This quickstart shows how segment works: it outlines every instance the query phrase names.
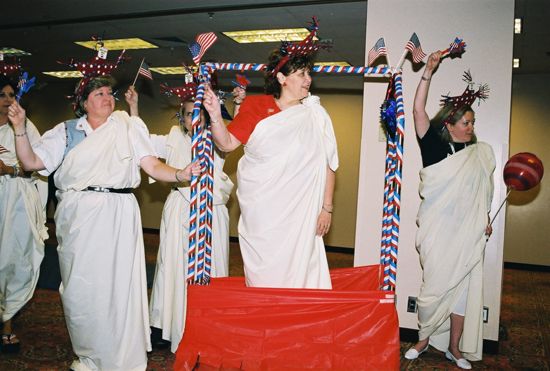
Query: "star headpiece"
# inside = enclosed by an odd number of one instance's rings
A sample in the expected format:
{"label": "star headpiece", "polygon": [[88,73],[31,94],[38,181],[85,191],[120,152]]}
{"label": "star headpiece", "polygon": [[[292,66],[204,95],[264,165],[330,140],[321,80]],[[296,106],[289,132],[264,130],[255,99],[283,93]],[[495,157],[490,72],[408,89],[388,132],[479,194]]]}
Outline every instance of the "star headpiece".
{"label": "star headpiece", "polygon": [[19,71],[21,67],[18,61],[14,57],[15,63],[7,63],[4,59],[4,54],[0,52],[0,74],[2,74],[6,76],[13,75],[17,74]]}
{"label": "star headpiece", "polygon": [[461,108],[466,105],[472,105],[477,98],[480,101],[484,101],[488,98],[490,90],[488,84],[480,84],[477,91],[473,90],[473,85],[474,85],[470,71],[465,71],[463,77],[463,81],[467,82],[467,86],[465,90],[462,95],[453,97],[449,95],[443,95],[441,101],[441,106],[452,105],[453,109],[452,110],[447,117],[446,122]]}
{"label": "star headpiece", "polygon": [[287,41],[282,41],[281,43],[280,50],[282,57],[276,67],[270,72],[272,75],[276,75],[280,70],[292,57],[303,56],[307,56],[315,53],[321,48],[328,48],[329,44],[322,43],[315,39],[319,26],[318,21],[316,17],[312,17],[312,23],[306,28],[311,32],[303,40],[298,43],[294,43]]}
{"label": "star headpiece", "polygon": [[75,98],[74,106],[76,107],[81,98],[85,88],[90,81],[91,80],[96,77],[109,75],[123,62],[127,59],[124,55],[126,50],[123,50],[114,62],[109,62],[107,59],[108,50],[104,46],[102,39],[94,36],[92,40],[96,41],[96,47],[97,53],[89,62],[79,61],[75,61],[73,57],[68,63],[58,62],[58,63],[67,65],[70,67],[80,71],[83,77],[76,88],[73,95],[68,98]]}

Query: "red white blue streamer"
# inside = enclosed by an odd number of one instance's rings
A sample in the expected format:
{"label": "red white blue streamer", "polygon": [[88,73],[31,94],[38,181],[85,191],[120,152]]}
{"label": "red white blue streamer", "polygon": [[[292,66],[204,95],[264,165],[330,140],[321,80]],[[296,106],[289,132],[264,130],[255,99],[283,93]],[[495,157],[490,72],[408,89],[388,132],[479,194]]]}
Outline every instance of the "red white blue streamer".
{"label": "red white blue streamer", "polygon": [[388,291],[395,291],[396,284],[397,264],[400,218],[401,189],[405,119],[402,89],[402,77],[400,72],[394,75],[395,90],[394,95],[397,104],[396,117],[397,126],[395,137],[387,136],[387,145],[383,213],[381,249],[380,263],[382,267],[381,284],[382,289]]}
{"label": "red white blue streamer", "polygon": [[192,176],[190,188],[189,244],[188,249],[188,263],[187,282],[191,284],[209,284],[211,275],[212,233],[213,178],[214,172],[212,135],[208,126],[200,127],[200,112],[206,84],[210,83],[210,69],[201,65],[200,82],[197,91],[192,114],[192,161],[201,164],[201,176]]}

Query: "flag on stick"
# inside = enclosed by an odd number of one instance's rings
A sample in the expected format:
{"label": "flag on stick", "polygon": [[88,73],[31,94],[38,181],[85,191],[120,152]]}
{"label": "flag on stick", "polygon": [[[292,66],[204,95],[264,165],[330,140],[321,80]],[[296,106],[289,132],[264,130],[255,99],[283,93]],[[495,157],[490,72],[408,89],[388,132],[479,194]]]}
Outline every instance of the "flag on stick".
{"label": "flag on stick", "polygon": [[216,33],[210,32],[208,33],[204,33],[197,35],[196,40],[188,46],[192,56],[194,63],[198,65],[204,54],[213,44],[217,39]]}
{"label": "flag on stick", "polygon": [[371,66],[374,61],[379,57],[385,55],[383,56],[387,56],[387,51],[384,40],[383,38],[380,38],[375,44],[372,49],[368,52],[368,66]]}
{"label": "flag on stick", "polygon": [[411,52],[414,63],[420,63],[427,55],[422,51],[421,47],[420,42],[416,33],[413,33],[410,39],[407,43],[405,47],[405,49],[410,51]]}
{"label": "flag on stick", "polygon": [[139,76],[140,75],[150,80],[153,80],[152,74],[148,65],[145,61],[145,59],[143,58],[135,78],[132,84],[132,86],[134,86]]}

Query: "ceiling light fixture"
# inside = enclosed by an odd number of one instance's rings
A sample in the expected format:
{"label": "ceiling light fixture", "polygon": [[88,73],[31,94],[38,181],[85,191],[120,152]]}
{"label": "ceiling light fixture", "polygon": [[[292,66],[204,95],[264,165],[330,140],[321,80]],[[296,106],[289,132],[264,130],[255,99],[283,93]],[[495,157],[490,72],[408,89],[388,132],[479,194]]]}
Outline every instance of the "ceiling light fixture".
{"label": "ceiling light fixture", "polygon": [[[182,75],[187,73],[187,70],[182,66],[168,66],[166,67],[150,67],[149,69],[154,72],[165,75],[176,75],[180,74]],[[188,66],[188,68],[192,70],[194,73],[196,70],[196,66]]]}
{"label": "ceiling light fixture", "polygon": [[19,49],[8,47],[4,47],[0,48],[0,54],[2,54],[5,56],[28,56],[33,55],[30,53]]}
{"label": "ceiling light fixture", "polygon": [[293,41],[301,41],[311,32],[305,28],[293,28],[289,29],[278,29],[256,30],[241,31],[221,32],[238,43],[257,43],[270,42]]}
{"label": "ceiling light fixture", "polygon": [[323,61],[315,63],[315,66],[339,66],[346,67],[351,65],[347,62],[343,61],[326,62]]}
{"label": "ceiling light fixture", "polygon": [[515,18],[514,21],[514,33],[517,34],[521,34],[522,30],[522,18]]}
{"label": "ceiling light fixture", "polygon": [[[127,39],[121,39],[101,40],[105,48],[109,50],[138,49],[147,49],[158,48],[158,46],[141,39],[137,38],[129,38]],[[98,43],[99,42],[91,40],[93,41],[80,41],[74,42],[77,44],[84,47],[95,50]]]}
{"label": "ceiling light fixture", "polygon": [[82,78],[83,76],[80,71],[50,71],[48,72],[42,72],[43,74],[59,78]]}
{"label": "ceiling light fixture", "polygon": [[513,58],[513,68],[518,69],[516,68],[520,68],[520,59],[518,58]]}

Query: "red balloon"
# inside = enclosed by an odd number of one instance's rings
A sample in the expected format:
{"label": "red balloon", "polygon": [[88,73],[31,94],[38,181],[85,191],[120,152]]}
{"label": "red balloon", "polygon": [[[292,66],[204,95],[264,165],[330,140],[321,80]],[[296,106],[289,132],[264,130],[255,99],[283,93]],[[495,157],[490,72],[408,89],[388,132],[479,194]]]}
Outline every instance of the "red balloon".
{"label": "red balloon", "polygon": [[526,152],[522,152],[515,155],[510,158],[505,165],[503,171],[504,181],[507,186],[513,190],[524,191],[532,188],[539,184],[544,174],[544,168],[541,160],[534,154]]}

